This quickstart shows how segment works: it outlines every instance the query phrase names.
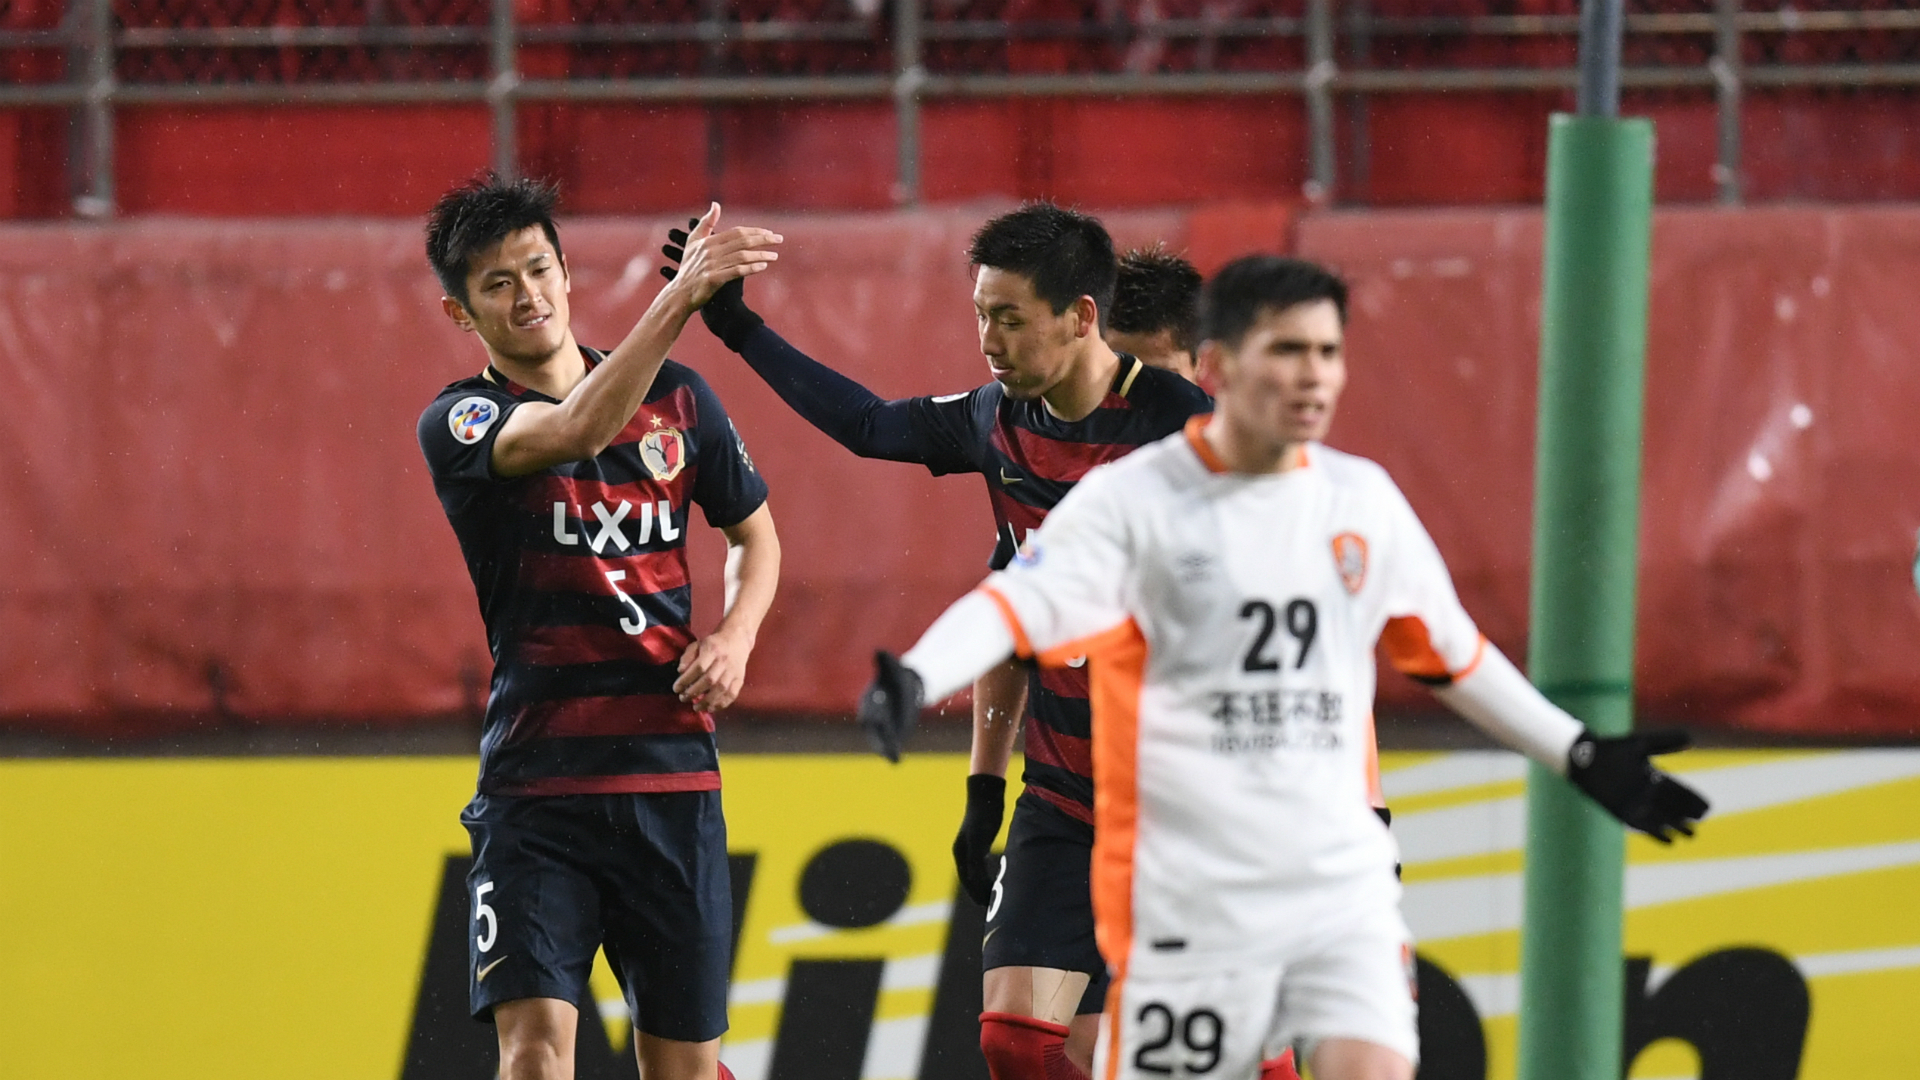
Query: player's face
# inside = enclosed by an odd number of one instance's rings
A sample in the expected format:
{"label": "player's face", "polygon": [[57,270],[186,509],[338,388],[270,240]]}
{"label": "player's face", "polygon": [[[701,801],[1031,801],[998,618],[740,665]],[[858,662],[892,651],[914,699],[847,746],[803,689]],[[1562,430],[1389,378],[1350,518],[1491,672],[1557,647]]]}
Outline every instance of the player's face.
{"label": "player's face", "polygon": [[570,314],[568,302],[570,282],[566,267],[541,227],[534,225],[511,234],[494,247],[475,256],[470,263],[467,278],[469,305],[464,308],[449,300],[448,314],[464,328],[477,333],[497,357],[537,365],[557,353],[566,341]]}
{"label": "player's face", "polygon": [[1173,329],[1164,328],[1148,333],[1130,333],[1112,330],[1107,331],[1104,336],[1108,344],[1115,352],[1131,354],[1150,366],[1170,371],[1190,381],[1197,381],[1197,370],[1194,354],[1179,343]]}
{"label": "player's face", "polygon": [[973,293],[981,351],[988,361],[991,376],[1002,384],[1009,397],[1026,400],[1040,397],[1063,380],[1072,366],[1076,343],[1085,335],[1091,302],[1083,300],[1057,315],[1035,292],[1030,280],[1021,275],[989,267],[979,268]]}
{"label": "player's face", "polygon": [[1343,329],[1337,307],[1329,300],[1294,305],[1281,311],[1264,310],[1237,348],[1220,350],[1217,356],[1220,407],[1231,412],[1239,428],[1248,433],[1270,439],[1278,446],[1325,438],[1346,378]]}

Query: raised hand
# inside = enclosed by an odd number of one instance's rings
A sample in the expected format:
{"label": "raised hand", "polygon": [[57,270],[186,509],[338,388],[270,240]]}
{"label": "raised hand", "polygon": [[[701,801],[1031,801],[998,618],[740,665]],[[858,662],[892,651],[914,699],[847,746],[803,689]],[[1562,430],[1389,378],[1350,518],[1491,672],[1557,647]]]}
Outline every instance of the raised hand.
{"label": "raised hand", "polygon": [[[764,324],[764,320],[747,305],[744,296],[744,277],[737,277],[723,283],[700,308],[701,315],[709,330],[732,350],[739,352],[747,335]],[[669,243],[660,250],[670,263],[659,268],[659,272],[670,282],[676,278],[690,240],[690,233],[699,227],[700,219],[689,219],[688,230],[673,229],[668,232]]]}
{"label": "raised hand", "polygon": [[689,310],[706,306],[719,290],[730,284],[736,287],[745,277],[766,271],[780,256],[773,248],[784,240],[780,234],[758,227],[738,227],[716,230],[722,207],[714,202],[704,216],[692,221],[686,234],[674,229],[669,236],[677,242],[662,250],[679,265],[673,268],[663,267],[661,272],[670,279],[666,292],[679,291]]}

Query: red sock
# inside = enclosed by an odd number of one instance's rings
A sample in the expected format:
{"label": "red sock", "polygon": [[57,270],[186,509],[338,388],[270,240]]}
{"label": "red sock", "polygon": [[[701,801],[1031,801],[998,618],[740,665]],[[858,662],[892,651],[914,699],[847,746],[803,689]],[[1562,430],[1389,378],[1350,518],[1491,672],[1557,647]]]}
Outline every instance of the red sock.
{"label": "red sock", "polygon": [[1295,1068],[1293,1050],[1289,1047],[1278,1056],[1262,1063],[1260,1073],[1260,1080],[1301,1080]]}
{"label": "red sock", "polygon": [[992,1080],[1089,1080],[1086,1074],[1065,1054],[1065,1043],[1069,1028],[1020,1014],[988,1012],[981,1015],[981,1045]]}

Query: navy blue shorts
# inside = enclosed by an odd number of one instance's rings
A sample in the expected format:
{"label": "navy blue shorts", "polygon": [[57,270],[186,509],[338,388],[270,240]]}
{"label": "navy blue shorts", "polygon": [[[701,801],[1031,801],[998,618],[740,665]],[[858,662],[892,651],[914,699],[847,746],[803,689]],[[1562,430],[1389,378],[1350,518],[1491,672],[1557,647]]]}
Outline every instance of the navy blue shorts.
{"label": "navy blue shorts", "polygon": [[675,793],[524,797],[476,796],[461,815],[472,841],[474,861],[468,882],[470,904],[471,1009],[476,1019],[490,1020],[494,1006],[521,998],[555,998],[593,1009],[588,981],[596,950],[604,947],[638,1031],[658,1037],[698,1043],[717,1038],[727,1030],[726,1005],[731,963],[731,910],[726,835],[719,790]]}
{"label": "navy blue shorts", "polygon": [[1094,829],[1035,795],[1023,794],[1017,801],[1008,830],[1005,853],[987,915],[983,948],[983,968],[1036,967],[1088,973],[1089,983],[1076,1012],[1082,1015],[1103,1011],[1110,975],[1096,945],[1090,886],[1090,864]]}

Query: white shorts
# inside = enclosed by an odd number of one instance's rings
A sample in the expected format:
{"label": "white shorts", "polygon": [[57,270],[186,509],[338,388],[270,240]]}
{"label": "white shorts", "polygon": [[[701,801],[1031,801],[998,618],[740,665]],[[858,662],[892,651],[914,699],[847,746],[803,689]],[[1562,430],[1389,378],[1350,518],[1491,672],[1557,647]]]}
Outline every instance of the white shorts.
{"label": "white shorts", "polygon": [[1327,1038],[1357,1039],[1389,1048],[1417,1065],[1418,1049],[1412,945],[1396,910],[1390,919],[1376,919],[1345,934],[1322,940],[1283,960],[1244,962],[1228,958],[1213,970],[1145,975],[1130,972],[1115,980],[1096,1050],[1094,1080],[1164,1080],[1169,1077],[1205,1077],[1209,1080],[1253,1080],[1262,1062],[1301,1041],[1310,1060],[1313,1047]]}

